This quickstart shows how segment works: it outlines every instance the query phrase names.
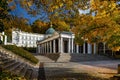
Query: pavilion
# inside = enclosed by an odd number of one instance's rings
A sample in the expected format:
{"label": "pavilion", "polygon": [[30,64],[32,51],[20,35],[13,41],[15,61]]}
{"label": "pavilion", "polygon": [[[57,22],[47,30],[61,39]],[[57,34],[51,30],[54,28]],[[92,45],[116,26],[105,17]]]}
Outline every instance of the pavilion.
{"label": "pavilion", "polygon": [[60,32],[61,31],[56,31],[51,27],[46,31],[46,35],[47,35],[43,40],[39,41],[37,41],[37,53],[41,54],[52,53],[80,53],[87,54],[85,53],[90,54],[96,54],[96,50],[97,52],[96,47],[97,47],[95,42],[93,45],[89,43],[86,43],[86,42],[81,46],[76,44],[74,40],[75,38],[75,34],[71,32],[62,31]]}

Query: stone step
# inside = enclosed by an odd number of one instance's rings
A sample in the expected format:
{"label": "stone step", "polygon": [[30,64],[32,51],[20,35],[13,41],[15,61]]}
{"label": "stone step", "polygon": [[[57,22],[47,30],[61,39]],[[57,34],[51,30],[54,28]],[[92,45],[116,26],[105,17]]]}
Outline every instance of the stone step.
{"label": "stone step", "polygon": [[28,68],[28,67],[27,63],[22,69],[20,72],[21,77],[22,76],[25,76],[26,72]]}
{"label": "stone step", "polygon": [[0,58],[0,61],[5,62],[9,61],[11,59],[9,58],[2,58],[4,57]]}
{"label": "stone step", "polygon": [[20,64],[20,65],[16,67],[13,71],[14,74],[18,74],[19,75],[21,70],[24,68],[25,64],[23,63]]}
{"label": "stone step", "polygon": [[14,66],[14,67],[9,70],[12,71],[13,71],[23,63],[19,62]]}
{"label": "stone step", "polygon": [[58,58],[57,62],[69,62],[71,57],[70,54],[66,53],[61,53],[59,58]]}
{"label": "stone step", "polygon": [[12,61],[2,64],[4,65],[3,69],[5,69],[9,67],[10,67],[16,63],[16,61],[14,60],[10,60]]}
{"label": "stone step", "polygon": [[33,80],[31,78],[33,71],[33,69],[29,69],[31,68],[27,69],[26,73],[25,74],[25,78],[28,80]]}
{"label": "stone step", "polygon": [[36,69],[34,68],[31,78],[31,80],[38,80],[38,69]]}
{"label": "stone step", "polygon": [[19,62],[15,62],[15,63],[8,67],[6,69],[10,71],[15,70],[13,69],[21,63]]}
{"label": "stone step", "polygon": [[9,60],[6,60],[2,61],[2,65],[5,65],[3,66],[8,65],[11,63],[15,61],[16,60],[7,59]]}

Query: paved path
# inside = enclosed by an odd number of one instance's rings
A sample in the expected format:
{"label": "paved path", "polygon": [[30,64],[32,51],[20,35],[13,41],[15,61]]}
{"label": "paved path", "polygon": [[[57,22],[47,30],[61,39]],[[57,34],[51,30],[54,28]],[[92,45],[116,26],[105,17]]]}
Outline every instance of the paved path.
{"label": "paved path", "polygon": [[80,62],[75,62],[61,63],[45,63],[45,68],[46,76],[58,75],[62,74],[71,73],[87,73],[94,76],[106,78],[110,78],[111,77],[117,73],[117,65],[120,64],[120,60],[109,60],[105,61],[94,61]]}

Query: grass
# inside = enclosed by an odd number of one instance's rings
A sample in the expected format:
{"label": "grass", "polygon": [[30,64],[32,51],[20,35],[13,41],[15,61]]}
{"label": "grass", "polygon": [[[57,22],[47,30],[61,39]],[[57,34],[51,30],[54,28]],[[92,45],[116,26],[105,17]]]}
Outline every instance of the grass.
{"label": "grass", "polygon": [[38,62],[38,60],[35,56],[34,58],[34,55],[33,55],[27,51],[22,48],[18,47],[14,45],[3,45],[1,46],[11,51],[17,55],[18,55],[26,59],[35,64],[39,63]]}

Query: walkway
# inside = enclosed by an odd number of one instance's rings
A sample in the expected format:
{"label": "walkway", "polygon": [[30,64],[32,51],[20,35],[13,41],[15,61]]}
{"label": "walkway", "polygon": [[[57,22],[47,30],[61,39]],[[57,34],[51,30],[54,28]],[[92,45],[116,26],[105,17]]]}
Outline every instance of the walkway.
{"label": "walkway", "polygon": [[117,65],[120,64],[120,60],[109,60],[105,61],[96,61],[80,62],[76,62],[60,63],[45,63],[45,70],[47,77],[57,75],[72,73],[87,73],[93,76],[105,78],[109,78],[113,76],[113,75],[117,73]]}

